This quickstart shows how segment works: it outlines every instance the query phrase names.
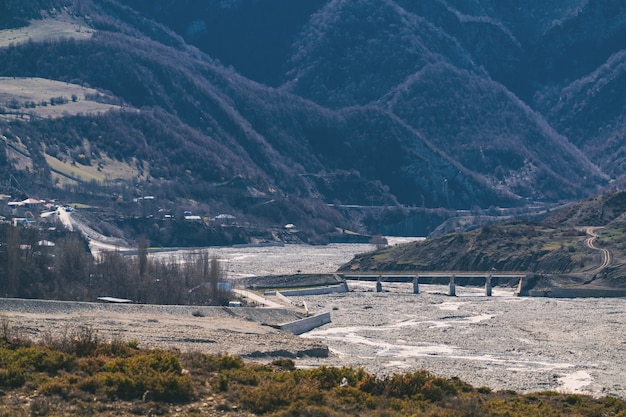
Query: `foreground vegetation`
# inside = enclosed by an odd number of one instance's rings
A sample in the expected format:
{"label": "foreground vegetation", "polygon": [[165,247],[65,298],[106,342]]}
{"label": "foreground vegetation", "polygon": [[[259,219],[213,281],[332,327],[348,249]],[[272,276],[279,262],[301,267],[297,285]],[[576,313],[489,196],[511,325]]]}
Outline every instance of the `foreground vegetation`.
{"label": "foreground vegetation", "polygon": [[486,387],[475,388],[456,378],[439,378],[425,371],[419,371],[380,378],[369,374],[361,369],[324,367],[304,370],[295,368],[293,360],[280,359],[268,364],[244,363],[240,358],[138,348],[137,342],[116,340],[106,342],[99,339],[97,332],[91,328],[70,329],[62,336],[44,338],[43,342],[35,344],[21,337],[6,318],[1,318],[0,333],[0,416],[131,415],[180,415],[189,416],[212,415],[331,416],[414,416],[533,415],[626,416],[626,402],[613,397],[595,398],[583,395],[548,392],[521,394],[512,391],[494,392]]}

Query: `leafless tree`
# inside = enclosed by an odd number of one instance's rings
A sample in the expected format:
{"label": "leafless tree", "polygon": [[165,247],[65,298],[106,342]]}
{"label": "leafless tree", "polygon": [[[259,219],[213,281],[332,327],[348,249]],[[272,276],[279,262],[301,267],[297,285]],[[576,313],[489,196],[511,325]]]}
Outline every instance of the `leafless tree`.
{"label": "leafless tree", "polygon": [[370,243],[371,243],[375,245],[377,250],[383,249],[384,248],[388,246],[388,242],[387,240],[384,236],[380,235],[374,235],[370,241]]}
{"label": "leafless tree", "polygon": [[18,296],[19,282],[21,267],[21,248],[20,250],[21,241],[20,230],[14,226],[8,231],[7,248],[7,284],[6,293],[10,296]]}

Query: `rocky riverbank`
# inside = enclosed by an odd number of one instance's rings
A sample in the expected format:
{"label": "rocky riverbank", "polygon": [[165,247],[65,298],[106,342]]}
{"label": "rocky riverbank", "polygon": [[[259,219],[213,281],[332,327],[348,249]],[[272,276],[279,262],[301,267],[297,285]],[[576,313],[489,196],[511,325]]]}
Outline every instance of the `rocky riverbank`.
{"label": "rocky riverbank", "polygon": [[198,351],[211,354],[228,354],[252,358],[298,357],[309,356],[323,357],[328,355],[328,349],[322,342],[298,337],[287,331],[279,330],[277,325],[299,319],[300,315],[290,309],[250,308],[232,308],[188,306],[127,305],[11,299],[0,299],[0,317],[22,336],[35,341],[65,337],[82,328],[89,328],[102,340],[137,341],[141,347],[152,348],[175,349],[182,351]]}

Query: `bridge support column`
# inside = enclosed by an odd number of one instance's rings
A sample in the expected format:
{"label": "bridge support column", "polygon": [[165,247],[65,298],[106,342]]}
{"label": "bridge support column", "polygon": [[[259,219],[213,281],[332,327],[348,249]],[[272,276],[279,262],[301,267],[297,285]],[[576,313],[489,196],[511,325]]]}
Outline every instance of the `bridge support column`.
{"label": "bridge support column", "polygon": [[419,294],[419,275],[416,275],[413,279],[413,293],[415,294]]}
{"label": "bridge support column", "polygon": [[515,296],[521,296],[523,287],[524,287],[524,277],[520,277],[516,291],[514,293]]}
{"label": "bridge support column", "polygon": [[380,276],[378,276],[376,286],[376,292],[382,292],[382,281],[381,283],[382,277]]}
{"label": "bridge support column", "polygon": [[492,274],[490,274],[486,277],[485,290],[485,295],[488,296],[492,296],[492,284],[491,282],[492,278]]}
{"label": "bridge support column", "polygon": [[452,296],[456,296],[455,279],[455,275],[451,275],[449,285],[449,295]]}

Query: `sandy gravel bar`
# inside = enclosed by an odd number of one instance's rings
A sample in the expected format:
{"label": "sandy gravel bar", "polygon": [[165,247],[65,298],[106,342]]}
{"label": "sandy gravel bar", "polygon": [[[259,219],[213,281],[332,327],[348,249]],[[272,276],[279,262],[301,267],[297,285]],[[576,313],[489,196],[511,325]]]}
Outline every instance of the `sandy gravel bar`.
{"label": "sandy gravel bar", "polygon": [[286,309],[202,307],[194,306],[171,306],[67,302],[13,299],[0,299],[0,315],[21,335],[34,340],[41,340],[47,337],[58,338],[87,326],[96,331],[99,339],[106,340],[138,341],[140,347],[174,349],[215,354],[229,354],[255,358],[294,357],[305,355],[323,355],[327,350],[321,342],[298,337],[288,332],[279,330],[274,326],[300,318],[293,312]]}

